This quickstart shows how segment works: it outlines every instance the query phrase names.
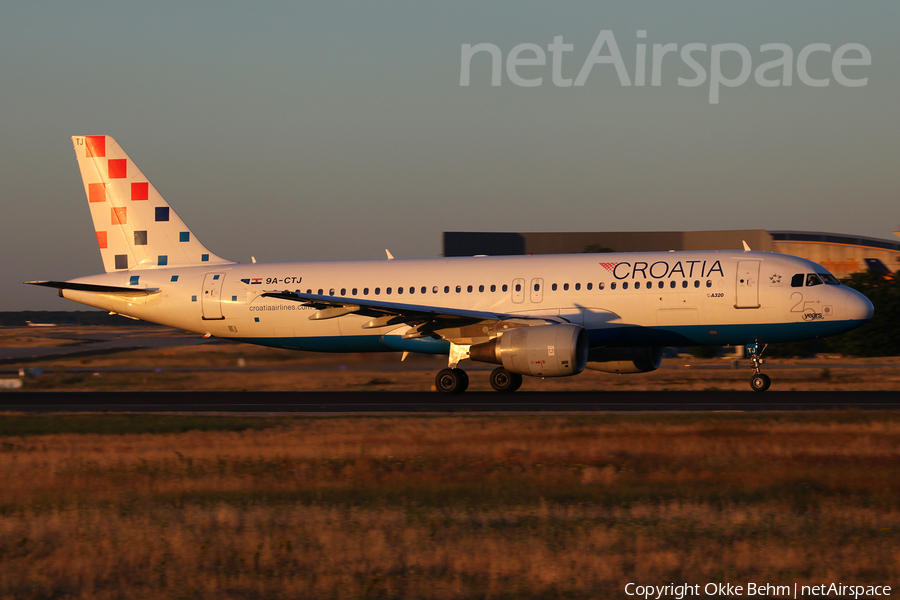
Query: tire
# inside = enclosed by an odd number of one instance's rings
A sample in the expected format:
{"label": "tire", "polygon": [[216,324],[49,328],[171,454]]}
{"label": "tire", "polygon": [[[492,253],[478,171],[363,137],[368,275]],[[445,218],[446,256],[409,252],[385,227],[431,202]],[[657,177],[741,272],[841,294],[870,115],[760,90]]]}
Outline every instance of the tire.
{"label": "tire", "polygon": [[495,391],[503,393],[508,393],[516,391],[522,385],[522,375],[515,373],[511,373],[502,367],[498,367],[491,373],[490,380],[490,384]]}
{"label": "tire", "polygon": [[751,388],[755,391],[759,392],[763,392],[769,389],[771,382],[770,378],[766,374],[758,373],[753,376],[750,381]]}
{"label": "tire", "polygon": [[466,373],[460,369],[452,369],[448,368],[442,370],[436,375],[435,382],[435,387],[439,392],[449,394],[458,394],[463,392],[467,389],[469,381]]}

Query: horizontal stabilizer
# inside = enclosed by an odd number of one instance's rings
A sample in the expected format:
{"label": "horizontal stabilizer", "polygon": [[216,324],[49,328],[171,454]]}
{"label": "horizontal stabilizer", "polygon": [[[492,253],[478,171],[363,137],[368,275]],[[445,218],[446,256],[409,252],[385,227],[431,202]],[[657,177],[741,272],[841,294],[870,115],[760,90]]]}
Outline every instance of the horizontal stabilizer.
{"label": "horizontal stabilizer", "polygon": [[29,281],[23,283],[51,288],[110,294],[137,296],[152,295],[160,292],[159,288],[149,288],[127,287],[111,286],[92,284],[70,282],[50,281]]}

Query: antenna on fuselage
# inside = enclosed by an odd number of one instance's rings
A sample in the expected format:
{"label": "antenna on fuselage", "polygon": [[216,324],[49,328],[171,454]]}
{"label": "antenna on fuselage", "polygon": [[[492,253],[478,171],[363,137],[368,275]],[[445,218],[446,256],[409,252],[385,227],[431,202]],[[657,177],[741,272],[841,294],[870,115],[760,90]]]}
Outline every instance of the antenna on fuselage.
{"label": "antenna on fuselage", "polygon": [[744,252],[748,252],[752,250],[751,249],[747,242],[744,240],[742,240],[743,248]]}

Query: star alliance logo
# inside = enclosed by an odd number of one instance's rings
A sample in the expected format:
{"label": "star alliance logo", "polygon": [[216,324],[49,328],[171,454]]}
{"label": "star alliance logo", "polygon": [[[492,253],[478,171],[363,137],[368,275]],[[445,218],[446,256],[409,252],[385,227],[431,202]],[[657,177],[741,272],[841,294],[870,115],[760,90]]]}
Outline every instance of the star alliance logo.
{"label": "star alliance logo", "polygon": [[771,283],[774,285],[780,284],[782,279],[781,275],[773,274],[775,275],[770,276],[769,278]]}

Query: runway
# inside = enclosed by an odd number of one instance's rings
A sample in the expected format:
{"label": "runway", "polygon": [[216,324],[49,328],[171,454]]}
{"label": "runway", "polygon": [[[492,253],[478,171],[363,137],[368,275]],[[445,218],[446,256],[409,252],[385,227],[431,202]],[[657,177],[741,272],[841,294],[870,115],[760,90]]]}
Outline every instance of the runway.
{"label": "runway", "polygon": [[554,412],[578,412],[723,411],[885,410],[900,410],[900,394],[893,392],[771,392],[764,393],[725,391],[682,392],[586,392],[566,393],[518,392],[513,394],[483,393],[468,393],[456,396],[442,395],[434,392],[11,392],[0,394],[0,411],[39,413],[56,412],[211,412],[234,413],[363,413]]}

